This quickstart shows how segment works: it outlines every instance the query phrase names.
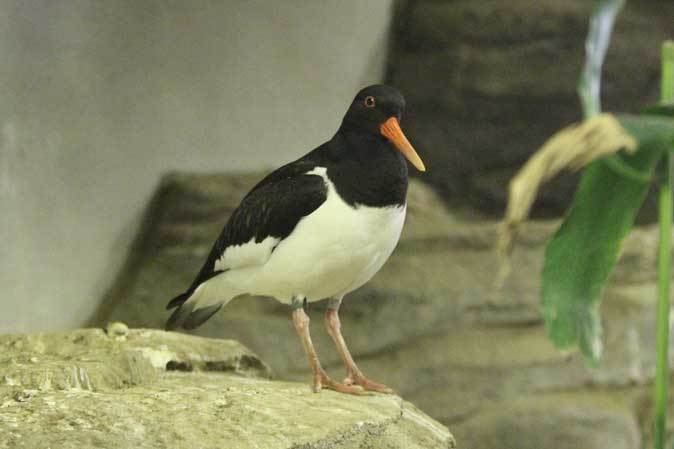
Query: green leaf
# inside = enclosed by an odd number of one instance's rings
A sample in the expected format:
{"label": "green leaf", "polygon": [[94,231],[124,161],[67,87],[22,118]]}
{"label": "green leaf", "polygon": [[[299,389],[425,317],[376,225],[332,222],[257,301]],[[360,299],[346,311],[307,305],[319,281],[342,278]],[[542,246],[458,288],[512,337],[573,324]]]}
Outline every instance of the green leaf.
{"label": "green leaf", "polygon": [[617,116],[620,123],[639,143],[639,151],[645,150],[649,151],[656,147],[660,150],[670,147],[674,141],[674,118],[661,115],[635,115],[623,114]]}
{"label": "green leaf", "polygon": [[674,117],[674,104],[658,104],[652,105],[647,106],[641,110],[641,114],[655,115],[659,115],[671,117]]}
{"label": "green leaf", "polygon": [[586,169],[566,218],[546,248],[542,279],[541,301],[543,315],[550,338],[558,348],[566,348],[578,345],[582,353],[590,363],[596,364],[602,353],[601,328],[598,310],[602,289],[618,258],[621,243],[631,229],[636,215],[648,190],[653,171],[666,146],[674,137],[674,120],[655,116],[619,116],[619,122],[640,142],[637,151],[631,155],[620,153],[594,162]]}

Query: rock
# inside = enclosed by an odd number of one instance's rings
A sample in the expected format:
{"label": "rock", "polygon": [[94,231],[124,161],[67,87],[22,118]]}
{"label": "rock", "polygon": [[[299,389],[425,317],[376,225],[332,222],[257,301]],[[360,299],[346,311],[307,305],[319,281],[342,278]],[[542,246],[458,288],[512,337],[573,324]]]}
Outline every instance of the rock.
{"label": "rock", "polygon": [[253,448],[346,448],[375,447],[398,449],[453,448],[455,443],[446,429],[423,414],[412,405],[397,398],[384,396],[350,397],[331,392],[311,393],[306,385],[203,373],[180,374],[171,373],[151,385],[133,387],[123,391],[91,393],[54,392],[38,396],[27,402],[17,403],[0,408],[0,448],[20,448],[57,447],[61,448],[102,447],[111,448]]}
{"label": "rock", "polygon": [[[643,295],[643,291],[633,296],[610,296],[603,305],[605,329],[605,356],[598,368],[588,368],[578,353],[557,351],[549,340],[542,325],[535,323],[526,325],[494,324],[457,325],[454,329],[442,333],[427,335],[384,351],[362,354],[356,358],[365,373],[390,385],[436,419],[450,426],[463,417],[477,414],[485,408],[505,406],[521,398],[560,392],[577,392],[581,396],[595,389],[620,390],[649,384],[654,374],[654,315],[652,305],[638,300]],[[290,373],[291,379],[302,379],[301,373]]]}
{"label": "rock", "polygon": [[[319,394],[312,393],[308,384],[268,381],[269,372],[264,363],[237,342],[205,339],[181,334],[139,329],[129,329],[127,341],[119,341],[94,328],[54,334],[20,335],[0,335],[0,346],[4,357],[0,362],[0,371],[12,379],[10,392],[6,381],[0,389],[0,448],[60,447],[65,449],[87,447],[126,448],[222,448],[355,448],[359,447],[414,448],[452,448],[455,442],[447,429],[396,396],[374,394],[356,397],[324,391]],[[53,378],[61,368],[66,372],[71,366],[86,383],[35,385],[31,380],[45,377],[45,371]],[[104,382],[106,365],[120,377],[134,382]],[[37,357],[38,363],[24,365],[20,360]],[[136,356],[120,359],[116,353]],[[17,377],[17,365],[21,365],[21,375]]]}
{"label": "rock", "polygon": [[[420,0],[404,2],[395,19],[393,50],[390,63],[389,81],[405,93],[408,108],[403,127],[429,168],[422,178],[432,183],[450,204],[468,204],[486,213],[499,214],[503,209],[507,182],[528,157],[556,130],[582,117],[575,87],[583,64],[584,44],[592,3],[581,0],[559,1],[555,0],[525,1]],[[635,112],[643,105],[657,100],[659,89],[659,51],[661,42],[671,36],[674,3],[646,2],[628,2],[618,18],[603,72],[602,97],[606,111]],[[565,209],[575,188],[577,176],[564,175],[543,191],[534,211],[539,215],[558,215]],[[635,71],[634,61],[639,61]]]}
{"label": "rock", "polygon": [[37,334],[0,335],[0,362],[2,377],[0,384],[0,397],[10,395],[17,391],[84,390],[94,391],[122,388],[154,381],[157,377],[157,369],[190,371],[194,369],[201,370],[231,371],[243,375],[263,377],[271,377],[270,368],[255,355],[236,341],[207,339],[147,329],[127,330],[126,339],[122,341],[98,329],[83,329],[69,332]]}
{"label": "rock", "polygon": [[635,416],[624,408],[607,407],[593,403],[587,403],[580,398],[574,396],[572,402],[555,397],[551,398],[517,401],[483,412],[456,425],[456,435],[461,444],[474,449],[490,449],[494,448],[515,449],[536,449],[553,446],[557,449],[602,449],[606,448],[619,449],[638,449],[642,447],[638,423]]}
{"label": "rock", "polygon": [[128,333],[128,327],[125,323],[119,322],[112,322],[107,325],[106,329],[106,333],[111,337],[120,339],[125,338]]}

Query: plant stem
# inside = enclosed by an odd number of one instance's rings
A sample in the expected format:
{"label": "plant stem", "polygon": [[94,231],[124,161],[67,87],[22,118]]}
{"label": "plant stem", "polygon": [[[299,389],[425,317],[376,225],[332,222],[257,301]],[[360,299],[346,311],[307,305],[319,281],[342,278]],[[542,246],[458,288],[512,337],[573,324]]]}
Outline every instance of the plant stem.
{"label": "plant stem", "polygon": [[610,41],[613,26],[617,15],[624,5],[626,0],[600,0],[595,3],[595,7],[590,19],[590,25],[585,44],[585,51],[586,55],[585,62],[578,85],[578,91],[583,109],[584,118],[589,118],[601,112],[600,92],[601,70]]}
{"label": "plant stem", "polygon": [[[655,416],[654,445],[655,449],[664,449],[666,434],[666,420],[668,397],[669,369],[668,362],[669,327],[670,303],[669,299],[671,270],[672,197],[672,163],[669,151],[665,151],[662,163],[662,174],[659,184],[659,196],[658,200],[659,220],[658,279],[658,295],[656,324],[657,336],[657,349],[655,395]],[[661,99],[663,103],[671,103],[674,99],[674,42],[668,41],[663,44],[662,53]]]}
{"label": "plant stem", "polygon": [[674,103],[674,41],[668,40],[663,43],[662,50],[662,63],[661,86],[661,101],[665,104],[670,104]]}
{"label": "plant stem", "polygon": [[659,188],[659,224],[658,285],[657,320],[656,326],[657,330],[656,392],[655,403],[655,425],[654,448],[659,449],[664,449],[667,400],[668,394],[668,370],[669,314],[670,305],[669,300],[669,283],[671,264],[671,237],[672,203],[671,161],[668,153],[664,155],[663,168]]}

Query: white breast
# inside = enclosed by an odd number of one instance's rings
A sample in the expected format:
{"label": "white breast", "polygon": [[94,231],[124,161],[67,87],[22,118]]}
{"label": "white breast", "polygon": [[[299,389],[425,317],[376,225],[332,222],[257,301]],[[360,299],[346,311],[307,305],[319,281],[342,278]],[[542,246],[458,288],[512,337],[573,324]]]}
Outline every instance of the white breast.
{"label": "white breast", "polygon": [[328,187],[327,199],[320,207],[300,221],[290,236],[279,243],[267,262],[260,267],[230,271],[249,293],[274,297],[283,302],[289,303],[294,295],[303,295],[311,302],[330,297],[340,297],[363,285],[381,268],[396,246],[404,223],[406,208],[402,206],[376,208],[363,206],[351,207],[341,199],[326,175],[326,168],[318,167],[308,174],[318,174],[324,178]]}

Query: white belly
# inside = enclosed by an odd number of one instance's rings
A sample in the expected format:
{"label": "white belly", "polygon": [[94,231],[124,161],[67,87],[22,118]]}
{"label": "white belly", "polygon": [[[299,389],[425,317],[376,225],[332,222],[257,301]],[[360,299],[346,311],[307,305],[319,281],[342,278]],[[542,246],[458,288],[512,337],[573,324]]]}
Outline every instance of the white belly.
{"label": "white belly", "polygon": [[406,206],[379,208],[360,206],[354,208],[345,203],[337,194],[332,184],[328,182],[328,195],[326,201],[314,212],[301,220],[291,234],[278,245],[266,263],[253,269],[235,270],[227,274],[236,276],[239,282],[244,283],[247,293],[272,297],[289,304],[294,296],[305,296],[309,302],[331,297],[339,298],[361,286],[374,276],[392,253],[399,239],[405,219]]}

